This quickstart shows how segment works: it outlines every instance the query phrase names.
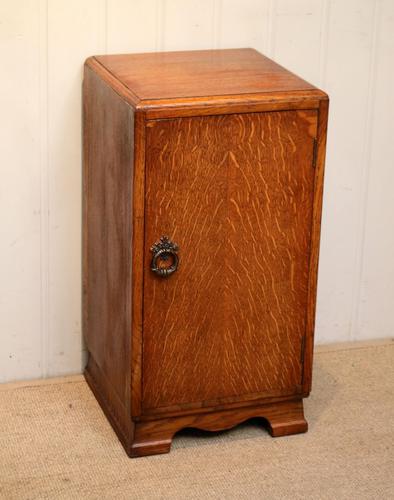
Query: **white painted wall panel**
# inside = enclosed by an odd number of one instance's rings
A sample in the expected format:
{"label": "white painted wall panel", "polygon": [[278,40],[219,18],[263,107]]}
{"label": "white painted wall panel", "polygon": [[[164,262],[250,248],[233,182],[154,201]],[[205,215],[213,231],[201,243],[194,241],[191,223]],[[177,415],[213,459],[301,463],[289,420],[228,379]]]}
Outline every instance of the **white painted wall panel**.
{"label": "white painted wall panel", "polygon": [[83,61],[91,54],[102,53],[105,49],[106,34],[105,2],[101,0],[66,0],[51,0],[48,5],[48,100],[49,208],[49,324],[48,347],[48,376],[80,371],[83,356],[82,351],[81,318],[81,181],[81,89]]}
{"label": "white painted wall panel", "polygon": [[40,186],[41,171],[40,166],[41,147],[40,136],[40,78],[44,75],[40,75],[40,14],[38,1],[33,1],[0,3],[0,20],[1,88],[0,93],[1,125],[0,156],[1,160],[0,207],[0,232],[1,236],[0,257],[0,382],[20,378],[41,376],[41,318],[40,297],[41,293],[40,228],[41,223]]}
{"label": "white painted wall panel", "polygon": [[321,15],[325,13],[322,0],[300,0],[296,2],[293,0],[277,0],[272,14],[273,20],[272,40],[270,50],[271,57],[290,70],[295,72],[315,85],[319,85],[319,62],[321,54],[320,49],[320,42],[322,19]]}
{"label": "white painted wall panel", "polygon": [[269,8],[270,4],[268,0],[245,0],[241,2],[238,0],[224,0],[224,2],[218,2],[216,19],[217,27],[217,35],[215,47],[219,48],[252,47],[260,51],[265,53],[268,45],[268,40],[271,34],[270,27]]}
{"label": "white painted wall panel", "polygon": [[0,80],[1,132],[0,152],[2,180],[0,187],[1,230],[0,333],[0,381],[79,372],[85,362],[81,330],[81,85],[83,60],[92,54],[250,46],[262,51],[306,79],[328,91],[331,98],[326,180],[319,282],[316,336],[318,343],[393,336],[394,324],[391,309],[394,299],[394,253],[393,196],[394,154],[392,117],[394,113],[394,3],[390,0],[88,0],[3,0],[0,5],[0,47],[2,59],[2,76]]}
{"label": "white painted wall panel", "polygon": [[162,22],[160,33],[160,41],[157,47],[161,50],[185,50],[206,49],[213,48],[216,35],[215,34],[216,25],[215,12],[215,4],[214,0],[167,0],[161,2],[161,10],[160,15]]}
{"label": "white painted wall panel", "polygon": [[324,85],[330,96],[330,112],[322,237],[318,300],[317,329],[317,341],[322,342],[341,340],[350,340],[353,326],[355,302],[358,284],[359,268],[359,251],[361,244],[360,214],[362,199],[364,176],[367,161],[365,147],[371,95],[370,90],[370,76],[373,53],[373,24],[375,5],[374,0],[334,0],[328,12],[329,22],[326,62]]}
{"label": "white painted wall panel", "polygon": [[357,318],[358,322],[354,337],[364,339],[394,336],[394,197],[393,193],[394,181],[394,48],[394,1],[384,0],[378,6],[376,25],[376,58],[372,76],[372,88],[375,104],[371,109],[368,126],[369,139],[367,143],[368,167],[365,198],[363,202],[365,229],[363,236],[361,284]]}
{"label": "white painted wall panel", "polygon": [[149,52],[155,50],[160,42],[158,27],[162,21],[159,10],[160,0],[121,0],[107,0],[107,23],[106,52],[113,54],[120,53],[143,52]]}

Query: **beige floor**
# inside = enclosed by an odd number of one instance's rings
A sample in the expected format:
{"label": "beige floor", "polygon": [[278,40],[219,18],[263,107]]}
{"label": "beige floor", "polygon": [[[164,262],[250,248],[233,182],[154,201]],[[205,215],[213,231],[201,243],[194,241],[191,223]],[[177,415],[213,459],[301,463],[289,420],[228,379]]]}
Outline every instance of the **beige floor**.
{"label": "beige floor", "polygon": [[127,457],[81,376],[34,383],[0,385],[0,499],[154,499],[158,498],[187,499],[394,499],[394,342],[387,341],[378,343],[321,347],[315,357],[313,393],[306,403],[306,413],[310,426],[308,434],[273,439],[255,422],[243,424],[234,430],[222,433],[184,433],[175,438],[171,454],[131,460]]}

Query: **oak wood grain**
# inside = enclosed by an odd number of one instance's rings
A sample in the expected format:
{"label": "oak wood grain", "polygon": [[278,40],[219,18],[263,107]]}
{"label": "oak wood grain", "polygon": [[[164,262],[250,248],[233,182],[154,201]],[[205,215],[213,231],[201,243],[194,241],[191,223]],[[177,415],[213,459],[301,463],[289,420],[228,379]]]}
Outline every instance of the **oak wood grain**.
{"label": "oak wood grain", "polygon": [[84,78],[84,178],[83,281],[83,302],[84,336],[88,350],[119,400],[128,410],[130,395],[131,270],[131,235],[132,227],[130,223],[132,192],[134,121],[134,110],[127,104],[104,82],[87,67]]}
{"label": "oak wood grain", "polygon": [[[86,60],[84,84],[84,156],[83,303],[84,333],[90,356],[85,376],[130,457],[169,451],[173,434],[184,427],[193,426],[211,430],[228,428],[254,415],[266,418],[272,436],[307,431],[301,398],[308,395],[311,387],[314,325],[328,102],[327,95],[252,49],[95,57]],[[165,281],[150,271],[150,246],[166,234],[179,245],[180,268]]]}
{"label": "oak wood grain", "polygon": [[[127,299],[130,301],[132,309],[131,329],[128,333],[131,344],[131,366],[128,368],[131,373],[131,416],[139,416],[141,413],[141,406],[142,374],[141,370],[142,348],[143,322],[143,286],[144,272],[142,264],[144,260],[145,244],[144,236],[145,218],[145,145],[146,141],[145,137],[146,123],[144,114],[137,110],[135,114],[134,145],[135,143],[134,156],[133,199],[133,205],[132,224],[133,228],[132,237],[132,283],[131,296]],[[126,226],[131,222],[125,221]]]}
{"label": "oak wood grain", "polygon": [[306,90],[315,88],[310,84],[253,49],[243,49],[209,50],[162,52],[139,54],[104,55],[95,57],[110,73],[142,100],[155,99],[196,97],[235,94]]}
{"label": "oak wood grain", "polygon": [[319,115],[317,139],[316,160],[316,164],[313,215],[313,224],[311,230],[311,253],[309,273],[308,296],[307,321],[305,341],[305,347],[303,369],[303,392],[308,395],[311,390],[312,380],[313,352],[315,324],[318,269],[320,241],[321,223],[323,196],[323,188],[327,132],[328,114],[329,100],[322,100],[319,107]]}
{"label": "oak wood grain", "polygon": [[[314,189],[313,145],[317,127],[317,112],[312,110],[230,115],[149,122],[147,126],[144,318],[143,381],[143,409],[148,409],[237,396],[259,393],[270,397],[300,393],[302,380],[301,367],[301,346],[306,327],[305,313],[307,306],[310,246]],[[180,246],[180,265],[178,271],[166,280],[149,271],[149,247],[165,233]]]}
{"label": "oak wood grain", "polygon": [[[130,104],[146,113],[148,119],[182,116],[193,116],[256,111],[267,111],[277,109],[317,109],[321,99],[326,99],[327,95],[263,55],[252,49],[228,49],[199,51],[99,56],[87,58],[86,64],[90,67]],[[151,90],[147,94],[148,86]]]}
{"label": "oak wood grain", "polygon": [[306,432],[309,427],[304,417],[302,400],[293,400],[280,403],[230,410],[225,410],[199,415],[188,415],[162,419],[154,421],[136,423],[134,437],[130,446],[126,447],[126,451],[131,457],[135,457],[170,452],[173,436],[180,430],[186,428],[196,428],[201,430],[214,431],[229,429],[251,418],[261,417],[266,424],[271,436],[276,437]]}
{"label": "oak wood grain", "polygon": [[322,96],[320,91],[306,91],[254,94],[218,96],[206,98],[172,99],[160,100],[142,101],[135,107],[144,111],[147,119],[155,119],[193,116],[216,115],[235,113],[242,113],[280,110],[303,109],[319,109]]}

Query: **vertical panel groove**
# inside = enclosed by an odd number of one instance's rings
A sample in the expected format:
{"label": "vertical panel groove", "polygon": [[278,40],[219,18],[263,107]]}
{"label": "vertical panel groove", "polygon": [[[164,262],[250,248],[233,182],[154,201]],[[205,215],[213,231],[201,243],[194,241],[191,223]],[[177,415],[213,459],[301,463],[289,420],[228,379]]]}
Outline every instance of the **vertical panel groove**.
{"label": "vertical panel groove", "polygon": [[269,54],[270,47],[271,33],[271,29],[272,25],[271,20],[272,11],[271,6],[272,2],[270,1],[267,8],[266,21],[265,25],[264,46],[264,54],[268,56]]}
{"label": "vertical panel groove", "polygon": [[97,32],[99,47],[99,52],[103,54],[108,54],[108,21],[109,11],[108,0],[102,0],[98,5],[97,9],[98,19],[98,25]]}
{"label": "vertical panel groove", "polygon": [[214,0],[213,7],[212,24],[213,22],[212,37],[212,47],[216,49],[220,48],[221,31],[222,17],[222,0]]}
{"label": "vertical panel groove", "polygon": [[49,250],[50,246],[49,235],[49,171],[48,124],[48,10],[48,4],[47,0],[40,0],[39,7],[39,73],[40,129],[40,257],[41,305],[40,317],[41,331],[41,371],[42,377],[48,376],[49,364],[49,282]]}
{"label": "vertical panel groove", "polygon": [[166,0],[158,0],[156,7],[156,38],[155,47],[156,51],[160,51],[164,49],[165,27],[165,18],[166,4]]}
{"label": "vertical panel groove", "polygon": [[380,4],[379,0],[375,0],[372,21],[371,53],[369,64],[369,71],[367,101],[366,110],[366,118],[364,130],[363,151],[363,163],[360,182],[360,194],[358,224],[358,244],[356,245],[355,266],[353,289],[353,294],[352,313],[349,336],[349,340],[355,340],[357,337],[361,295],[361,290],[364,261],[364,251],[366,227],[366,221],[368,202],[368,187],[370,175],[371,161],[372,134],[374,118],[374,113],[376,93],[376,70],[377,60],[378,38],[380,19]]}
{"label": "vertical panel groove", "polygon": [[330,8],[330,0],[322,0],[321,17],[320,39],[319,58],[319,84],[323,89],[325,85],[327,62],[327,54],[328,48],[329,30]]}
{"label": "vertical panel groove", "polygon": [[105,39],[105,54],[109,53],[108,52],[108,0],[103,0],[105,1],[104,12],[104,27]]}
{"label": "vertical panel groove", "polygon": [[270,0],[269,5],[267,20],[267,28],[266,47],[267,55],[272,58],[274,58],[275,50],[275,35],[276,13],[276,0]]}

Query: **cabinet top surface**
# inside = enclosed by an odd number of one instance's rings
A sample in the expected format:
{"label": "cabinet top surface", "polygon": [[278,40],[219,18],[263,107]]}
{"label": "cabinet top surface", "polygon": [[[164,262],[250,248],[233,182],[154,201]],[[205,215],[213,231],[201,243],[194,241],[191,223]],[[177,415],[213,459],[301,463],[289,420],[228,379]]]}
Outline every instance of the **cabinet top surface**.
{"label": "cabinet top surface", "polygon": [[315,87],[253,49],[226,49],[224,50],[212,50],[113,55],[96,56],[94,59],[141,101],[147,100],[187,98],[217,96],[273,93],[278,92],[307,91],[316,91]]}

